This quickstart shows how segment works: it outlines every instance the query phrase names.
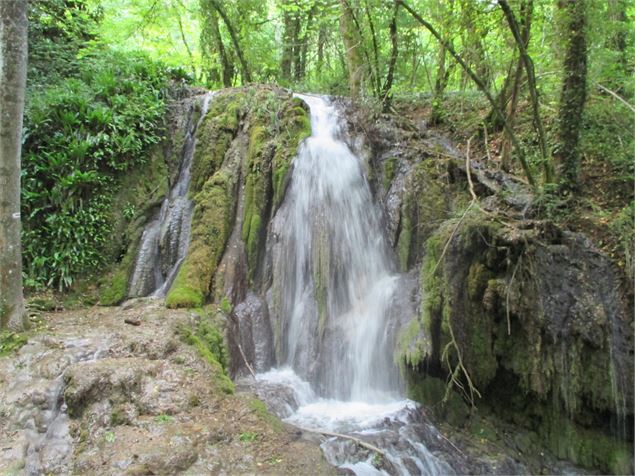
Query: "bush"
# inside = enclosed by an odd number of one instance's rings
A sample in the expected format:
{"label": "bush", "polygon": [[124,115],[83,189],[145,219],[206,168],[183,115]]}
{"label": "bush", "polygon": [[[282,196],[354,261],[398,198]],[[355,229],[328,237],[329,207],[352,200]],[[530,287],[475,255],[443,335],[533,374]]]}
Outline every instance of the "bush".
{"label": "bush", "polygon": [[103,249],[111,230],[111,199],[117,188],[118,178],[130,168],[144,165],[149,147],[160,141],[165,107],[164,97],[169,78],[165,68],[139,54],[125,54],[99,49],[78,60],[78,72],[72,77],[54,82],[46,87],[34,86],[28,90],[22,163],[23,171],[22,197],[24,258],[27,286],[56,285],[60,290],[69,287],[77,275],[96,269],[105,261]]}

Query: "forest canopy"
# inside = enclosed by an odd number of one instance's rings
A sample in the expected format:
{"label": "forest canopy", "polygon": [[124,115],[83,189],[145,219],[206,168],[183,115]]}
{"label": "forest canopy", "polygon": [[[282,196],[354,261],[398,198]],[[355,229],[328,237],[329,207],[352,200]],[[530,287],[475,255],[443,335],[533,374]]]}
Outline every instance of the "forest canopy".
{"label": "forest canopy", "polygon": [[166,102],[185,85],[216,89],[256,83],[271,83],[301,91],[356,97],[376,112],[423,108],[426,124],[441,127],[463,144],[471,135],[478,138],[484,157],[536,187],[537,203],[548,216],[568,219],[567,211],[579,206],[599,173],[610,194],[582,207],[612,232],[611,247],[629,259],[632,240],[633,108],[635,57],[632,23],[635,6],[633,0],[585,1],[559,0],[394,0],[41,0],[29,6],[29,65],[23,153],[23,233],[26,285],[68,288],[76,277],[99,267],[106,260],[112,199],[126,170],[143,164],[153,146],[161,141]]}

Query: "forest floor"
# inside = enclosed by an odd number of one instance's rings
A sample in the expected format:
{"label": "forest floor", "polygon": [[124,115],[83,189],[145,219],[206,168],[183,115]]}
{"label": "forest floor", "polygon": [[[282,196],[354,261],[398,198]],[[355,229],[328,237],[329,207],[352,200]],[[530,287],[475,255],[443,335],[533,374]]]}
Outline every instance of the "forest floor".
{"label": "forest floor", "polygon": [[302,474],[310,467],[313,474],[330,474],[335,470],[326,462],[318,445],[301,432],[277,419],[249,392],[236,390],[233,394],[218,369],[208,364],[193,347],[179,339],[179,326],[191,326],[195,316],[192,312],[167,310],[157,302],[140,301],[120,308],[97,307],[41,314],[36,321],[40,324],[30,333],[28,343],[18,351],[0,359],[0,467],[0,474],[38,474],[61,473],[94,474],[268,474]]}

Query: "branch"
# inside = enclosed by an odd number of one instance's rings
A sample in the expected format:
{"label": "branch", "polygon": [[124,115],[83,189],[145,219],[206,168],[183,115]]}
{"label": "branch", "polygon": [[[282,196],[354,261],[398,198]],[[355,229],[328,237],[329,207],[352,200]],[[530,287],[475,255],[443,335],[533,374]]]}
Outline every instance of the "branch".
{"label": "branch", "polygon": [[424,19],[402,0],[395,0],[400,4],[421,24],[439,41],[460,65],[473,81],[481,92],[485,95],[492,108],[502,121],[504,129],[510,138],[518,155],[519,160],[529,183],[535,187],[535,181],[521,145],[506,119],[504,114],[488,90],[485,84],[456,52],[449,42],[445,41],[432,25]]}
{"label": "branch", "polygon": [[627,107],[632,111],[635,112],[635,107],[629,103],[623,98],[613,91],[609,89],[598,83],[597,85],[599,89],[603,90],[611,95]]}

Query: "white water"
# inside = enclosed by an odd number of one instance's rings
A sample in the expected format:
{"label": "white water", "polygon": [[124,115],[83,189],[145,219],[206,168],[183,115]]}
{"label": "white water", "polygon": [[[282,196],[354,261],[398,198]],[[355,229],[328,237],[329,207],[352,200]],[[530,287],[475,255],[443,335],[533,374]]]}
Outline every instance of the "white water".
{"label": "white water", "polygon": [[[273,280],[269,298],[274,319],[277,359],[284,367],[258,375],[259,384],[274,410],[287,421],[300,427],[340,433],[354,433],[358,437],[383,443],[391,469],[399,474],[423,473],[428,474],[452,473],[451,467],[436,458],[417,439],[400,435],[409,424],[418,424],[416,404],[402,397],[399,371],[393,363],[394,338],[390,330],[389,315],[399,278],[393,271],[388,247],[384,239],[379,210],[374,202],[361,160],[346,145],[337,108],[321,96],[297,95],[310,106],[312,134],[301,146],[295,159],[290,186],[283,203],[272,221],[272,234],[277,242],[272,246]],[[322,445],[328,460],[333,464],[360,474],[382,474],[372,454],[361,452],[349,443],[333,439]]]}

